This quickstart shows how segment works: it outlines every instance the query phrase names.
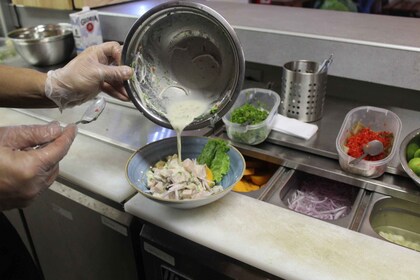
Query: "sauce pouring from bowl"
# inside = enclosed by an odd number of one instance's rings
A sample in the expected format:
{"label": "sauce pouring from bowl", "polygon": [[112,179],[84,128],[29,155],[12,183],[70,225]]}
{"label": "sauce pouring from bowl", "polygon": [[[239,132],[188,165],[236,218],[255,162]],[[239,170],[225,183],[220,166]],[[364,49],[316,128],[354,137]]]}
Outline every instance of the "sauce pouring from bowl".
{"label": "sauce pouring from bowl", "polygon": [[189,124],[193,122],[195,118],[205,113],[209,108],[211,102],[203,98],[187,98],[187,93],[185,90],[183,96],[179,94],[181,89],[178,87],[170,87],[166,89],[166,94],[168,97],[164,105],[166,112],[166,116],[169,121],[174,129],[177,135],[177,139],[178,157],[179,161],[182,161],[181,154],[181,136],[182,132]]}

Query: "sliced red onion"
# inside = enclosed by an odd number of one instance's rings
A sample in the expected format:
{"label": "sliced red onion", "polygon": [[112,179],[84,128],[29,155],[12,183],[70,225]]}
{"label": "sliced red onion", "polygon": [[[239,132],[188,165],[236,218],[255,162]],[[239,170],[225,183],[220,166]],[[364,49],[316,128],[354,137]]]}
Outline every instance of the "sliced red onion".
{"label": "sliced red onion", "polygon": [[288,206],[291,210],[317,218],[325,220],[335,220],[348,215],[351,209],[353,196],[352,189],[344,185],[331,183],[326,181],[324,182],[317,181],[313,183],[305,181],[291,196],[287,201],[288,202]]}

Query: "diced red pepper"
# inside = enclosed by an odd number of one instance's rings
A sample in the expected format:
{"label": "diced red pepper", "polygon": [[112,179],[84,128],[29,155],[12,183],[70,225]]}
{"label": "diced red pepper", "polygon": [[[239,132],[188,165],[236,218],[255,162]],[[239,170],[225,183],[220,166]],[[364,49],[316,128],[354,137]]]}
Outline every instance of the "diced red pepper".
{"label": "diced red pepper", "polygon": [[393,136],[392,132],[384,131],[375,132],[369,128],[363,128],[355,134],[350,136],[347,140],[345,145],[348,147],[348,152],[347,154],[355,158],[360,157],[363,153],[363,147],[369,142],[373,140],[378,140],[382,142],[384,146],[384,152],[376,156],[366,156],[365,160],[372,161],[380,160],[385,158],[389,153],[393,140]]}

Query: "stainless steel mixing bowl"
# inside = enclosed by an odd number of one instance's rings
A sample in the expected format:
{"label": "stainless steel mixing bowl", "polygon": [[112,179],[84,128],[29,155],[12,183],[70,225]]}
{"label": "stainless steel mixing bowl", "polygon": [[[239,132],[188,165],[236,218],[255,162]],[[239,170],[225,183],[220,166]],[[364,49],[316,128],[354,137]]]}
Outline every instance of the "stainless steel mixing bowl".
{"label": "stainless steel mixing bowl", "polygon": [[209,100],[211,110],[197,118],[185,129],[190,130],[204,127],[216,122],[226,113],[233,104],[242,86],[244,75],[245,64],[243,52],[238,39],[233,29],[221,15],[203,4],[190,2],[168,2],[157,6],[150,10],[137,20],[130,30],[126,38],[122,53],[122,60],[124,64],[132,66],[135,70],[133,77],[125,83],[126,89],[134,104],[144,115],[157,124],[168,128],[172,128],[165,115],[165,109],[162,102],[166,95],[177,94],[194,98],[200,96]]}
{"label": "stainless steel mixing bowl", "polygon": [[71,25],[69,24],[62,23],[58,24],[39,25],[32,27],[22,28],[12,31],[7,35],[12,41],[16,50],[22,57],[26,61],[30,64],[37,66],[48,66],[62,63],[70,58],[74,49],[74,40]]}
{"label": "stainless steel mixing bowl", "polygon": [[399,156],[401,163],[402,166],[404,170],[407,174],[416,184],[416,185],[420,187],[420,176],[416,175],[413,170],[412,171],[408,165],[406,151],[408,145],[413,142],[420,143],[420,128],[418,128],[411,132],[405,137],[401,143],[399,152]]}

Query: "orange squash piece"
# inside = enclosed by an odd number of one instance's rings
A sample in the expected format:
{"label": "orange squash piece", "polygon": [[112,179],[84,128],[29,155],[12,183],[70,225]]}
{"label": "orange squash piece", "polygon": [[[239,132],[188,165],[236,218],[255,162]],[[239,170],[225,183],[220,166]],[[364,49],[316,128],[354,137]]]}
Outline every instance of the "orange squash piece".
{"label": "orange squash piece", "polygon": [[205,165],[206,175],[206,179],[209,181],[213,181],[213,174],[211,170],[211,169],[206,166]]}
{"label": "orange squash piece", "polygon": [[260,175],[252,175],[250,176],[250,180],[255,184],[259,186],[261,186],[267,183],[269,180],[271,176],[271,174],[262,174]]}
{"label": "orange squash piece", "polygon": [[253,168],[246,168],[243,175],[246,176],[255,174],[255,169]]}
{"label": "orange squash piece", "polygon": [[233,188],[233,191],[240,192],[247,192],[254,191],[259,189],[259,186],[255,185],[244,180],[240,180]]}

